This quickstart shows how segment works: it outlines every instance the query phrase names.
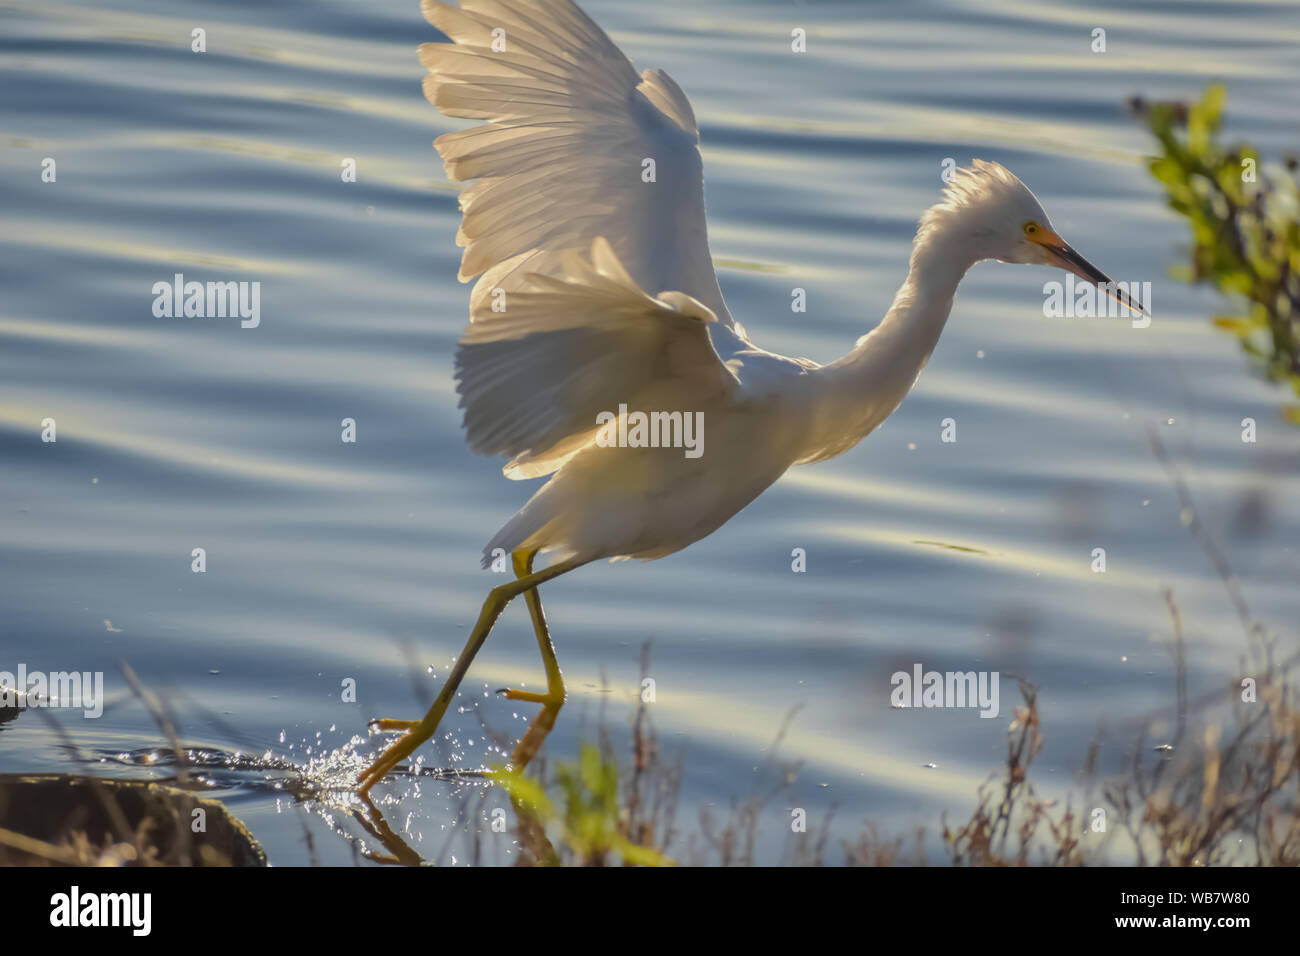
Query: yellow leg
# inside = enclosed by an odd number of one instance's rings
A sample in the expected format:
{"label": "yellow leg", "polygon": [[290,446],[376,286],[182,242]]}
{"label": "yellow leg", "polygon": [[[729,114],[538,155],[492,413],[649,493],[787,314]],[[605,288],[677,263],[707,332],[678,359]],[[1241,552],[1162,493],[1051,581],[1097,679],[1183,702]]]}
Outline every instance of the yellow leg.
{"label": "yellow leg", "polygon": [[[518,594],[529,591],[538,585],[585,563],[575,558],[551,566],[539,572],[527,573],[516,580],[492,589],[484,603],[477,621],[463,650],[434,703],[424,717],[418,721],[379,720],[374,724],[381,729],[405,729],[404,735],[395,741],[360,775],[357,789],[363,795],[416,749],[432,737],[472,662],[504,608]],[[531,567],[531,554],[527,563]]]}
{"label": "yellow leg", "polygon": [[[539,591],[534,585],[524,594],[533,624],[547,677],[547,693],[541,694],[505,688],[501,692],[509,699],[542,704],[542,708],[514,749],[510,761],[512,770],[519,773],[535,755],[553,726],[566,697],[564,683],[542,607]],[[532,565],[537,551],[517,551],[512,558],[517,578],[523,580],[532,574]]]}

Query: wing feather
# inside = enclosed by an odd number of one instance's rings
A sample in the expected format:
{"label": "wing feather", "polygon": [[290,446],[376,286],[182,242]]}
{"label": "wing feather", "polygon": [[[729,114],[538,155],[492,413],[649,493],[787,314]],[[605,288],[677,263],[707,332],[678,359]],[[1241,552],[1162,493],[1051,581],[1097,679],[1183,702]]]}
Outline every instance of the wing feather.
{"label": "wing feather", "polygon": [[[570,0],[462,0],[460,7],[438,0],[422,0],[424,16],[453,42],[422,44],[419,57],[430,72],[424,83],[425,96],[446,115],[486,121],[484,125],[443,135],[434,143],[452,180],[478,180],[461,193],[462,224],[456,239],[464,248],[459,279],[479,278],[471,295],[472,322],[486,314],[483,307],[496,289],[517,290],[526,274],[561,274],[566,252],[587,252],[596,236],[605,237],[640,289],[676,289],[705,304],[724,325],[734,325],[722,298],[708,248],[698,130],[693,110],[681,88],[662,71],[638,73],[609,37]],[[656,162],[653,182],[643,178],[646,159]]]}
{"label": "wing feather", "polygon": [[688,409],[715,401],[739,383],[717,354],[706,327],[717,319],[699,300],[675,291],[652,297],[639,288],[606,241],[598,237],[586,257],[571,252],[565,259],[563,276],[527,273],[525,288],[507,295],[503,309],[489,321],[471,323],[456,354],[456,374],[469,444],[477,453],[512,457],[504,472],[513,479],[548,474],[595,438],[598,414],[626,404],[636,411],[638,399],[671,382],[673,396]]}
{"label": "wing feather", "polygon": [[456,373],[469,443],[477,453],[510,456],[505,473],[516,479],[549,473],[595,438],[597,414],[665,390],[680,402],[707,402],[738,384],[715,350],[706,326],[717,321],[736,329],[720,293],[708,246],[696,118],[682,89],[662,71],[637,73],[622,52],[571,0],[422,0],[424,16],[453,42],[421,45],[425,95],[443,114],[487,122],[440,136],[434,143],[452,180],[475,181],[460,193],[461,282],[479,277],[471,294],[470,323],[457,354]]}

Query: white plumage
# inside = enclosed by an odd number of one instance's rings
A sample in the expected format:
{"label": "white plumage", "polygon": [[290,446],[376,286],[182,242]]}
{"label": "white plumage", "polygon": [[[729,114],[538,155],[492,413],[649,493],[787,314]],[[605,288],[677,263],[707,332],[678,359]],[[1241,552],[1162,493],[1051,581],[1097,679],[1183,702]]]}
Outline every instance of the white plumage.
{"label": "white plumage", "polygon": [[[495,587],[435,703],[421,721],[379,721],[378,727],[406,730],[360,777],[363,793],[434,733],[462,678],[505,605],[525,593],[548,675],[545,695],[511,689],[506,696],[544,705],[510,759],[520,769],[537,750],[564,700],[564,686],[538,598],[538,585],[594,559],[665,556],[697,541],[730,519],[794,464],[820,461],[851,448],[896,409],[926,364],[948,317],[959,280],[976,261],[988,259],[1061,266],[1091,281],[1108,281],[1057,236],[1032,192],[1001,165],[977,161],[956,176],[920,222],[907,276],[885,318],[843,358],[828,365],[776,355],[753,345],[724,303],[709,253],[697,122],[682,89],[662,71],[637,74],[624,55],[571,0],[463,0],[460,7],[424,0],[425,16],[453,41],[422,45],[426,95],[444,114],[486,122],[439,138],[435,144],[452,179],[476,181],[461,193],[461,281],[479,277],[470,297],[470,322],[455,359],[468,442],[475,452],[506,457],[508,478],[551,477],[484,549],[485,565],[500,551],[512,557],[518,579]],[[618,410],[620,428],[639,413],[702,419],[703,446],[694,458],[677,447],[626,447],[603,442],[600,419]],[[554,555],[547,569],[532,570],[539,550]]]}
{"label": "white plumage", "polygon": [[[461,193],[462,282],[479,276],[470,298],[470,324],[457,355],[456,370],[469,445],[480,454],[506,456],[508,478],[553,477],[485,548],[485,564],[496,549],[557,551],[556,558],[660,557],[708,535],[796,463],[824,459],[851,447],[897,407],[928,358],[944,322],[960,275],[980,257],[1046,261],[1042,246],[1027,242],[1021,222],[1035,221],[1051,233],[1042,209],[1019,180],[997,164],[979,162],[958,176],[922,222],[910,275],[885,320],[844,359],[827,367],[753,347],[724,304],[708,248],[698,128],[682,89],[662,71],[636,72],[621,51],[569,0],[465,0],[460,7],[424,0],[425,16],[454,42],[422,45],[426,95],[444,114],[488,121],[435,142],[451,179],[477,181]],[[707,452],[693,460],[670,448],[601,448],[596,443],[598,413],[619,408],[703,413]]]}

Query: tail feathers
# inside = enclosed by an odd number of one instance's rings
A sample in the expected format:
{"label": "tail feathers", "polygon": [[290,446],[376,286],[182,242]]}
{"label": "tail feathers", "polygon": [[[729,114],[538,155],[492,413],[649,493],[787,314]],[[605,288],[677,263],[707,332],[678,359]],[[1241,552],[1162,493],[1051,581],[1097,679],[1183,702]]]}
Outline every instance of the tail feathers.
{"label": "tail feathers", "polygon": [[541,542],[537,540],[550,522],[543,513],[544,509],[537,507],[538,497],[545,488],[543,488],[500,529],[484,548],[481,563],[483,568],[489,568],[495,559],[503,555],[508,556],[523,547],[537,547]]}

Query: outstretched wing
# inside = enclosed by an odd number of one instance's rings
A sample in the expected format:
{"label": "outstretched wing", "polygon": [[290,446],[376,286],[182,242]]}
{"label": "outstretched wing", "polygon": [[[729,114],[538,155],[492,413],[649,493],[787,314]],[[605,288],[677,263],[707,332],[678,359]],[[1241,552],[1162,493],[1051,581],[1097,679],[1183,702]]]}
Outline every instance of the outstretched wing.
{"label": "outstretched wing", "polygon": [[[456,372],[470,448],[482,454],[513,456],[504,473],[518,479],[550,473],[575,452],[594,441],[600,412],[617,412],[620,403],[639,411],[690,410],[716,401],[739,383],[717,354],[705,326],[717,319],[700,301],[677,291],[649,297],[624,269],[607,241],[598,237],[587,256],[571,251],[562,258],[561,277],[528,273],[522,290],[507,294],[505,309],[488,321],[471,323],[456,354]],[[654,398],[655,408],[638,408],[637,401]]]}
{"label": "outstretched wing", "polygon": [[621,50],[570,0],[463,0],[459,7],[435,0],[422,0],[424,16],[454,42],[422,44],[420,60],[431,71],[424,84],[425,96],[446,115],[488,121],[482,125],[438,137],[435,145],[452,180],[478,180],[459,195],[463,218],[456,242],[465,247],[459,277],[463,281],[482,275],[471,294],[471,322],[489,320],[492,291],[519,289],[524,274],[559,275],[567,251],[588,252],[595,237],[604,236],[637,285],[644,290],[679,290],[704,304],[724,325],[734,325],[722,298],[708,248],[698,130],[690,104],[679,86],[662,71],[636,72]]}

